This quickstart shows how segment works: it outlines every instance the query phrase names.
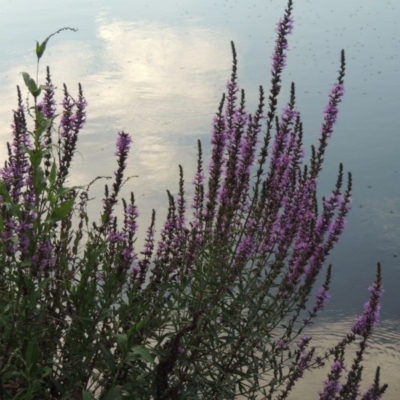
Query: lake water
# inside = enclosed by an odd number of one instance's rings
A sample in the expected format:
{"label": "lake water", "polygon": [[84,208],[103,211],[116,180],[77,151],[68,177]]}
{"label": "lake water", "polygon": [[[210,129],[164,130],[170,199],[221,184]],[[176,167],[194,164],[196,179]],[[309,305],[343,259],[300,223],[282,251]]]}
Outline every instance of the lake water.
{"label": "lake water", "polygon": [[[268,91],[270,62],[275,37],[274,28],[286,5],[285,0],[146,0],[71,0],[67,2],[44,0],[2,0],[0,11],[0,92],[0,143],[10,139],[11,109],[15,107],[15,84],[22,84],[21,71],[35,72],[35,40],[42,41],[51,33],[65,26],[79,28],[78,33],[64,32],[51,39],[41,65],[42,76],[45,65],[51,65],[54,83],[60,88],[65,81],[73,95],[80,81],[89,103],[87,124],[80,138],[72,174],[73,184],[85,184],[98,175],[111,175],[115,168],[114,145],[117,131],[123,128],[134,136],[127,175],[140,175],[130,181],[129,190],[134,190],[141,212],[141,234],[147,228],[151,208],[158,210],[158,222],[165,216],[166,189],[177,190],[178,163],[183,165],[187,182],[191,180],[195,169],[196,140],[202,139],[206,156],[209,151],[209,136],[212,118],[229,75],[231,63],[230,40],[235,42],[238,54],[240,84],[246,90],[250,111],[257,100],[257,88],[261,83]],[[400,365],[400,160],[400,134],[398,124],[400,104],[400,5],[399,1],[352,0],[305,0],[294,5],[295,28],[289,40],[290,50],[281,100],[285,101],[292,80],[297,84],[297,103],[303,117],[306,149],[317,142],[322,111],[330,86],[337,77],[340,50],[344,48],[347,54],[346,95],[340,107],[339,121],[329,145],[320,184],[321,196],[333,187],[339,162],[354,176],[353,206],[346,231],[330,258],[334,267],[330,301],[325,316],[314,329],[316,337],[328,344],[347,332],[356,314],[361,312],[368,295],[367,287],[373,282],[377,260],[382,263],[385,292],[382,305],[382,316],[367,357],[365,382],[371,382],[375,365],[381,364],[382,380],[391,384],[385,399],[400,399],[398,372]],[[324,376],[314,374],[304,380],[293,398],[314,398]],[[100,198],[103,185],[97,183],[92,194]],[[0,159],[4,160],[6,150],[3,144],[0,149]],[[94,205],[92,212],[96,216],[99,211]]]}

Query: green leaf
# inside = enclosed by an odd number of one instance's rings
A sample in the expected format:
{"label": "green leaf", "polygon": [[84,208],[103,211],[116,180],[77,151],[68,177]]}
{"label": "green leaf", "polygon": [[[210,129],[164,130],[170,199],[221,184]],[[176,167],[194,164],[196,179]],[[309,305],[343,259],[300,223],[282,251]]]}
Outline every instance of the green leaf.
{"label": "green leaf", "polygon": [[49,181],[51,185],[53,185],[55,181],[56,177],[56,166],[54,162],[53,161],[49,177]]}
{"label": "green leaf", "polygon": [[41,149],[35,149],[29,151],[29,156],[31,164],[33,169],[37,169],[41,163],[43,156],[42,158],[42,153]]}
{"label": "green leaf", "polygon": [[95,400],[95,399],[92,394],[92,393],[86,391],[82,391],[82,400]]}
{"label": "green leaf", "polygon": [[32,339],[28,344],[25,356],[25,360],[28,367],[29,369],[29,367],[37,362],[39,352],[38,351],[38,346],[36,340]]}
{"label": "green leaf", "polygon": [[51,278],[46,278],[44,279],[40,282],[39,283],[38,288],[39,286],[39,290],[43,290],[47,285],[50,279]]}
{"label": "green leaf", "polygon": [[71,210],[74,204],[75,200],[75,197],[71,199],[67,200],[60,204],[60,206],[55,208],[52,212],[50,218],[51,222],[57,222],[61,220],[66,217]]}
{"label": "green leaf", "polygon": [[38,127],[35,131],[35,139],[39,140],[44,132],[51,126],[52,120],[44,120],[40,122]]}
{"label": "green leaf", "polygon": [[115,337],[117,341],[118,344],[123,352],[125,352],[127,348],[128,344],[128,338],[126,334],[116,334]]}
{"label": "green leaf", "polygon": [[32,264],[31,260],[26,260],[22,261],[19,267],[20,268],[26,268],[31,266]]}
{"label": "green leaf", "polygon": [[23,78],[26,85],[31,94],[35,97],[37,97],[40,95],[41,89],[37,87],[36,82],[32,79],[28,73],[24,72],[22,72]]}
{"label": "green leaf", "polygon": [[43,168],[39,166],[36,170],[35,172],[36,174],[36,179],[37,183],[40,187],[41,190],[44,186],[46,180],[45,175]]}
{"label": "green leaf", "polygon": [[109,390],[105,395],[103,398],[103,400],[117,400],[122,399],[121,394],[122,385],[117,385]]}
{"label": "green leaf", "polygon": [[39,42],[36,42],[36,54],[39,61],[40,59],[44,53],[45,49],[46,49],[47,39],[39,45]]}
{"label": "green leaf", "polygon": [[36,108],[36,122],[39,126],[44,120],[44,114],[38,110]]}
{"label": "green leaf", "polygon": [[0,194],[3,198],[3,202],[11,202],[11,198],[8,191],[6,186],[4,182],[2,181],[0,181]]}
{"label": "green leaf", "polygon": [[127,363],[134,362],[140,358],[140,355],[131,353],[129,353],[124,357],[123,362],[123,363]]}
{"label": "green leaf", "polygon": [[56,189],[56,194],[59,196],[63,196],[67,194],[73,190],[80,189],[84,188],[82,187],[84,186],[75,186],[71,187],[60,187]]}
{"label": "green leaf", "polygon": [[139,322],[135,324],[135,331],[140,331],[138,330],[142,329],[145,324],[145,320],[143,320],[139,321]]}
{"label": "green leaf", "polygon": [[131,354],[138,355],[139,355],[146,361],[152,363],[154,363],[154,359],[150,353],[144,346],[136,345],[131,348]]}
{"label": "green leaf", "polygon": [[116,366],[114,361],[113,356],[110,350],[106,347],[102,345],[101,344],[101,348],[104,355],[105,361],[107,365],[110,369],[112,373],[114,373],[116,369]]}
{"label": "green leaf", "polygon": [[57,199],[52,192],[48,191],[48,200],[51,206],[54,206],[56,204],[57,200]]}
{"label": "green leaf", "polygon": [[50,375],[51,375],[52,371],[52,369],[50,367],[46,366],[45,366],[42,371],[43,371],[42,374],[42,379]]}
{"label": "green leaf", "polygon": [[35,392],[40,388],[41,384],[40,380],[36,379],[35,379],[30,386],[30,390],[34,393]]}

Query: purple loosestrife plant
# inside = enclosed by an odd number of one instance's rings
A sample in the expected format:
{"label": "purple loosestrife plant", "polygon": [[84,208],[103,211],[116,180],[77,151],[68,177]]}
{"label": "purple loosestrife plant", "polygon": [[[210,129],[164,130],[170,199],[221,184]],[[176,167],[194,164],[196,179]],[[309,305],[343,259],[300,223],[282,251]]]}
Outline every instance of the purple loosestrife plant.
{"label": "purple loosestrife plant", "polygon": [[[318,177],[344,92],[345,57],[342,51],[338,79],[332,87],[324,110],[319,145],[312,148],[309,164],[305,159],[301,114],[296,102],[295,85],[291,83],[289,99],[279,112],[278,103],[294,20],[290,1],[277,27],[277,37],[272,58],[270,91],[266,98],[263,87],[259,88],[259,102],[254,114],[247,109],[245,93],[238,85],[236,51],[232,42],[233,64],[232,73],[213,122],[210,161],[206,169],[200,140],[192,201],[187,200],[183,167],[179,166],[179,189],[176,197],[168,191],[168,214],[160,234],[156,233],[154,209],[142,249],[136,246],[139,212],[132,192],[129,201],[120,198],[132,138],[127,132],[119,131],[116,143],[117,164],[112,185],[106,185],[99,222],[90,222],[88,217],[89,191],[96,178],[85,187],[66,187],[78,139],[85,122],[87,104],[81,84],[75,101],[64,85],[61,113],[57,114],[57,92],[48,67],[45,86],[23,73],[24,81],[35,102],[30,114],[23,105],[20,88],[12,128],[13,142],[7,145],[8,157],[0,173],[0,399],[112,399],[233,399],[240,395],[249,399],[286,399],[308,370],[331,363],[331,369],[319,394],[320,399],[380,399],[388,386],[381,384],[379,366],[373,384],[364,392],[360,389],[364,353],[378,317],[382,290],[380,265],[362,316],[355,321],[350,333],[335,346],[318,355],[308,331],[329,298],[332,267],[327,266],[323,286],[315,293],[314,286],[325,265],[328,256],[344,229],[351,202],[352,179],[349,173],[346,183],[341,163],[335,187],[319,204],[317,193]],[[345,363],[346,347],[357,342],[358,350],[352,364]],[[35,49],[39,64],[51,35]]]}

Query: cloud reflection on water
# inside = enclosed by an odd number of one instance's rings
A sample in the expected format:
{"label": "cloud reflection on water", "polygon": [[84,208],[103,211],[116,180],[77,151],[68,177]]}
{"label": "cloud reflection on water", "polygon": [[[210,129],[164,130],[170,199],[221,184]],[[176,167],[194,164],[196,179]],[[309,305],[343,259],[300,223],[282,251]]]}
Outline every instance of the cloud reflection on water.
{"label": "cloud reflection on water", "polygon": [[[228,37],[224,33],[199,27],[173,27],[150,21],[130,22],[114,19],[110,21],[102,16],[97,18],[97,34],[96,45],[78,41],[60,40],[60,44],[50,42],[43,61],[41,79],[44,80],[44,66],[50,64],[54,82],[59,88],[57,95],[59,102],[62,97],[61,82],[66,82],[72,96],[76,95],[76,84],[81,81],[88,101],[88,120],[78,142],[78,149],[71,172],[70,184],[84,185],[97,175],[111,175],[116,166],[114,158],[116,132],[122,128],[133,135],[133,143],[126,175],[140,175],[131,181],[125,191],[135,190],[141,214],[150,215],[151,208],[166,208],[165,190],[170,188],[173,193],[177,190],[178,164],[183,165],[187,182],[191,182],[196,166],[196,139],[204,135],[208,146],[212,115],[216,111],[222,91],[230,73],[230,46]],[[0,107],[0,113],[2,128],[1,141],[10,140],[11,109],[16,104],[13,86],[22,83],[21,75],[16,75],[15,71],[34,71],[35,60],[32,56],[30,67],[19,65],[17,58],[6,73],[10,78],[2,92],[6,94]],[[103,184],[94,187],[93,194],[97,197],[101,196]],[[6,156],[5,145],[0,154],[2,160]],[[142,224],[142,233],[150,218],[146,218]],[[101,205],[98,201],[93,203],[93,209]]]}

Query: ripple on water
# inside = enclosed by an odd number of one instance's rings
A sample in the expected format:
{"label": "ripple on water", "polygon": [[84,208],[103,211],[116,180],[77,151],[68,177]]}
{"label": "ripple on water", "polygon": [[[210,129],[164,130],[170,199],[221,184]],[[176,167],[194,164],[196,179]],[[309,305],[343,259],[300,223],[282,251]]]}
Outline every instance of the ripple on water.
{"label": "ripple on water", "polygon": [[[399,379],[400,357],[400,320],[385,319],[379,323],[374,331],[364,358],[364,362],[363,381],[361,385],[361,391],[367,389],[374,379],[376,367],[381,366],[381,383],[389,383],[389,387],[383,398],[385,400],[398,400],[400,397],[400,383]],[[313,337],[313,340],[317,353],[334,345],[339,341],[349,332],[356,317],[347,317],[339,322],[332,322],[328,320],[319,320],[317,324],[308,331]],[[329,368],[329,364],[323,369],[306,373],[303,379],[299,381],[289,400],[304,399],[310,399],[317,398],[317,394],[322,388],[322,383],[326,378]],[[354,345],[349,347],[346,353],[346,365],[349,368],[358,346]]]}

